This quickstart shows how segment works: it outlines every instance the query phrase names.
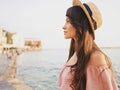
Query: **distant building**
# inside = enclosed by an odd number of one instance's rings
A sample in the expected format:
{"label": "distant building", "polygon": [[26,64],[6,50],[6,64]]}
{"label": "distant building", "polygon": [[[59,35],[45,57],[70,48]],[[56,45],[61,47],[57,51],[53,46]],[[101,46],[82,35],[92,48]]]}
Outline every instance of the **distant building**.
{"label": "distant building", "polygon": [[25,43],[24,38],[18,34],[16,33],[14,33],[13,37],[12,35],[13,46],[20,47],[24,47]]}
{"label": "distant building", "polygon": [[3,45],[7,44],[7,41],[6,32],[7,34],[6,30],[3,29],[1,25],[0,27],[0,46]]}
{"label": "distant building", "polygon": [[12,38],[15,33],[13,32],[6,32],[7,44],[13,44],[13,39]]}
{"label": "distant building", "polygon": [[3,29],[1,25],[0,26],[0,45],[2,45],[2,31]]}
{"label": "distant building", "polygon": [[28,46],[34,49],[40,49],[42,47],[42,43],[41,43],[40,39],[34,38],[25,38],[25,46]]}
{"label": "distant building", "polygon": [[18,34],[19,33],[13,32],[9,32],[3,29],[1,25],[0,28],[0,52],[2,48],[12,48],[25,50],[29,49],[27,50],[31,49],[29,50],[33,49],[32,50],[36,49],[40,49],[42,46],[40,39],[34,38],[25,38]]}

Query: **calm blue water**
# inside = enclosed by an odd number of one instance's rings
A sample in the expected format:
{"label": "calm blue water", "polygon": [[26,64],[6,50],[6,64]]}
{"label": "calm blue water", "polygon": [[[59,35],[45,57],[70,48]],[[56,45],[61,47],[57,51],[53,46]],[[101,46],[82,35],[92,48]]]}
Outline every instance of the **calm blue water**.
{"label": "calm blue water", "polygon": [[[59,90],[56,85],[56,83],[60,70],[61,67],[63,66],[67,59],[68,54],[68,50],[67,49],[65,50],[48,50],[34,51],[22,53],[19,57],[18,55],[17,66],[18,64],[17,69],[18,78],[23,81],[35,90]],[[118,84],[120,85],[120,49],[103,49],[104,52],[109,56],[110,56],[114,68],[116,73],[116,79]]]}

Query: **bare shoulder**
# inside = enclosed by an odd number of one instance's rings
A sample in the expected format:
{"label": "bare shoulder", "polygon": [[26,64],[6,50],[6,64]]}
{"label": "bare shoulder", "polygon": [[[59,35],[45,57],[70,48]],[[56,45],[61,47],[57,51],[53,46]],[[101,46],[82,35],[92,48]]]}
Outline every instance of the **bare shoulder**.
{"label": "bare shoulder", "polygon": [[95,65],[98,66],[103,65],[107,65],[107,63],[105,59],[105,55],[101,52],[99,51],[95,51],[95,52],[91,54],[89,64]]}

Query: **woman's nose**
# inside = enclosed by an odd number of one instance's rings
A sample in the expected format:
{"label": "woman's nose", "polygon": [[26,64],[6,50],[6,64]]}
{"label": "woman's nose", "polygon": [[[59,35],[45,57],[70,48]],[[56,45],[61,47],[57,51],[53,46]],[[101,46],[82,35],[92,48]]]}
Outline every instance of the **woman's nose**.
{"label": "woman's nose", "polygon": [[64,24],[63,29],[65,29],[65,25]]}
{"label": "woman's nose", "polygon": [[66,29],[64,27],[64,25],[62,29]]}

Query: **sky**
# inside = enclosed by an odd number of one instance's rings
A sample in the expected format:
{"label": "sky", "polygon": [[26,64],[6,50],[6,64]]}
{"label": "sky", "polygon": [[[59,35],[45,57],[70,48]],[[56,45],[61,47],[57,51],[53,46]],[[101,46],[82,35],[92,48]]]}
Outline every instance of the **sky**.
{"label": "sky", "polygon": [[[46,49],[46,48],[59,49],[65,48],[69,48],[70,40],[64,38],[63,30],[62,28],[65,22],[65,18],[66,18],[65,14],[68,7],[72,6],[72,0],[0,0],[0,25],[6,30],[12,32],[17,32],[21,37],[28,38],[35,38],[40,39],[42,43],[42,47]],[[116,47],[120,46],[120,9],[120,4],[119,6],[120,1],[118,0],[80,0],[83,2],[87,2],[91,1],[97,5],[101,12],[103,21],[102,26],[98,29],[95,32],[96,37],[95,42],[101,47]]]}

